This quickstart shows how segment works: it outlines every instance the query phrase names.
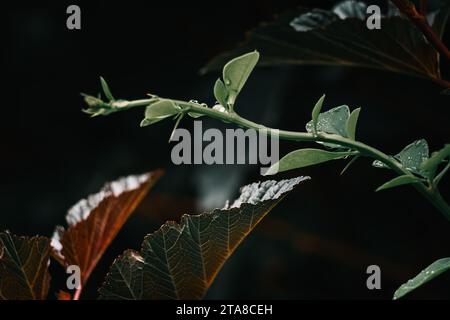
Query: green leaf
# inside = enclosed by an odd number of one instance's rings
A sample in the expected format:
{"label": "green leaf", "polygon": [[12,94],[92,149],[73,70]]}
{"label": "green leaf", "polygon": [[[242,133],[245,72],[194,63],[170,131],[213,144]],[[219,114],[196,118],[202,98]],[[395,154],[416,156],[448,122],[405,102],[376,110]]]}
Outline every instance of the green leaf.
{"label": "green leaf", "polygon": [[0,300],[42,300],[46,299],[49,289],[50,283],[50,275],[48,271],[50,253],[51,251],[49,239],[44,237],[20,237],[7,232],[0,232]]}
{"label": "green leaf", "polygon": [[[345,137],[347,136],[346,128],[346,124],[349,117],[350,113],[348,106],[342,105],[331,109],[325,112],[319,114],[317,118],[317,132],[322,132],[339,135]],[[311,119],[306,125],[306,130],[309,132],[313,132],[313,122]]]}
{"label": "green leaf", "polygon": [[358,109],[353,110],[350,115],[348,119],[347,118],[346,127],[347,135],[350,139],[355,140],[356,136],[356,129],[357,123],[359,116],[361,108],[356,108]]}
{"label": "green leaf", "polygon": [[[343,106],[339,106],[319,114],[317,118],[317,124],[316,126],[317,132],[322,132],[341,135],[341,136],[345,137],[347,136],[346,129],[346,124],[349,117],[350,112],[348,106],[344,105]],[[337,144],[332,143],[318,142],[318,143],[330,148],[339,149],[344,147]],[[312,120],[306,124],[306,130],[311,133],[314,129],[314,125]]]}
{"label": "green leaf", "polygon": [[244,239],[266,215],[277,204],[302,181],[307,180],[308,176],[278,181],[267,181],[248,185],[242,188],[240,197],[230,206],[198,215],[183,215],[180,222],[167,222],[157,231],[145,237],[140,252],[128,250],[115,260],[100,291],[100,299],[120,299],[135,300],[158,299],[202,299],[225,262]]}
{"label": "green leaf", "polygon": [[223,106],[228,109],[227,100],[228,93],[227,89],[221,79],[217,79],[217,80],[214,87],[214,95],[217,101]]}
{"label": "green leaf", "polygon": [[430,265],[422,271],[415,277],[399,287],[396,291],[394,295],[393,299],[398,299],[402,297],[426,283],[438,276],[444,272],[450,269],[450,258],[444,258],[436,261]]}
{"label": "green leaf", "polygon": [[162,100],[150,105],[146,108],[144,120],[141,121],[141,127],[153,124],[160,121],[177,114],[180,113],[181,109],[180,107],[176,105],[173,101],[169,100]]}
{"label": "green leaf", "polygon": [[[423,162],[427,160],[429,156],[429,150],[427,141],[423,139],[415,141],[404,148],[401,152],[397,154],[394,158],[400,162],[404,168],[415,173],[423,174],[420,169]],[[373,163],[373,167],[383,168],[387,168],[387,166],[381,162],[376,159]]]}
{"label": "green leaf", "polygon": [[403,185],[417,183],[422,181],[418,178],[412,175],[403,175],[395,178],[385,183],[376,189],[376,191],[379,191],[399,186]]}
{"label": "green leaf", "polygon": [[223,71],[223,78],[226,89],[228,94],[227,99],[227,103],[224,107],[228,106],[232,110],[237,96],[246,82],[252,71],[256,65],[259,59],[259,53],[256,51],[254,51],[235,58],[230,61],[224,66]]}
{"label": "green leaf", "polygon": [[420,169],[421,172],[425,172],[429,178],[433,178],[435,175],[439,165],[445,160],[445,159],[450,158],[450,144],[446,144],[441,150],[434,152],[433,153],[430,158],[425,161],[421,164]]}
{"label": "green leaf", "polygon": [[322,108],[323,102],[325,98],[325,95],[322,95],[322,96],[317,102],[314,107],[312,111],[312,129],[314,134],[317,134],[317,127],[318,119],[320,112]]}
{"label": "green leaf", "polygon": [[317,149],[307,148],[294,151],[290,153],[285,156],[278,162],[274,165],[269,168],[265,175],[272,175],[276,173],[309,166],[322,163],[333,160],[344,158],[350,155],[354,155],[354,152],[334,152]]}
{"label": "green leaf", "polygon": [[115,100],[111,92],[107,83],[102,76],[101,78],[100,76],[101,85],[106,98],[110,101],[114,101]]}
{"label": "green leaf", "polygon": [[429,150],[427,140],[421,139],[412,143],[403,149],[400,153],[395,156],[402,164],[405,169],[415,172],[419,172],[419,169],[422,163],[428,159],[429,155]]}
{"label": "green leaf", "polygon": [[221,54],[208,63],[201,71],[205,73],[214,70],[220,70],[223,63],[232,57],[256,49],[262,53],[261,65],[326,65],[353,66],[378,69],[386,71],[407,74],[435,80],[440,79],[438,55],[432,46],[418,29],[408,20],[399,15],[386,15],[381,17],[381,30],[371,30],[367,28],[366,19],[366,4],[358,1],[344,1],[329,11],[319,9],[299,8],[281,15],[274,22],[264,23],[247,33],[248,37],[246,41],[236,49]]}

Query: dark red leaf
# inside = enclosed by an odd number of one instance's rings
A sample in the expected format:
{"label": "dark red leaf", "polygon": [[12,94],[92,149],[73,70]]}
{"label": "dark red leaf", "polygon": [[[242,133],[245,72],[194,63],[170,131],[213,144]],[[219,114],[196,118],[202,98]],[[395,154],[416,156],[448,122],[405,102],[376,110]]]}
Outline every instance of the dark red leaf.
{"label": "dark red leaf", "polygon": [[162,174],[160,170],[145,174],[136,176],[129,176],[106,184],[100,192],[80,201],[70,209],[66,217],[69,227],[66,231],[63,227],[58,227],[52,240],[53,256],[64,266],[77,265],[81,272],[81,284],[82,288],[105,251],[129,217],[150,189]]}

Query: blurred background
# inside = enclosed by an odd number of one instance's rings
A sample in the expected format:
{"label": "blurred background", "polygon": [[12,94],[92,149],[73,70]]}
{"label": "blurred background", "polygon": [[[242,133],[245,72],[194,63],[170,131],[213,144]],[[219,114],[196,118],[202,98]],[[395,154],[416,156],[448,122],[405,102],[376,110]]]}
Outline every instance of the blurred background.
{"label": "blurred background", "polygon": [[[213,86],[220,73],[200,75],[199,70],[216,55],[244,40],[246,31],[265,21],[272,21],[278,13],[300,6],[330,8],[336,1],[259,1],[194,2],[121,2],[101,1],[77,2],[82,11],[82,30],[70,32],[66,27],[66,9],[72,2],[21,4],[1,10],[5,33],[2,39],[2,89],[1,138],[0,230],[6,229],[21,235],[51,235],[56,224],[65,224],[65,212],[80,199],[100,189],[105,182],[124,175],[162,168],[167,172],[128,221],[104,256],[83,293],[83,298],[96,298],[96,292],[114,258],[127,248],[139,249],[143,237],[159,228],[166,220],[179,218],[183,213],[197,213],[223,205],[226,200],[236,197],[240,186],[261,179],[258,166],[173,165],[170,159],[172,145],[167,143],[173,123],[166,121],[144,128],[138,127],[144,112],[140,109],[92,119],[80,111],[84,106],[80,92],[95,94],[100,90],[99,75],[107,80],[116,98],[137,99],[151,93],[166,97],[214,103]],[[369,160],[363,159],[355,163],[344,176],[339,175],[346,162],[337,161],[288,173],[282,176],[307,175],[312,177],[276,207],[243,243],[221,271],[206,298],[212,299],[390,299],[397,287],[436,259],[450,255],[450,223],[410,186],[374,193],[377,187],[393,177],[391,171],[372,168]],[[368,69],[312,66],[257,67],[238,100],[239,113],[258,123],[288,130],[303,130],[314,104],[322,94],[326,93],[326,108],[348,103],[351,108],[362,107],[357,135],[359,139],[392,155],[417,138],[426,138],[434,151],[449,142],[450,96],[440,95],[441,88],[430,81]],[[450,298],[450,272],[409,295],[410,299]],[[366,267],[372,264],[380,265],[382,273],[382,289],[369,291],[366,286]],[[64,271],[53,262],[53,293],[64,283]],[[280,155],[307,144],[281,142]],[[206,118],[203,127],[235,128]],[[442,181],[442,194],[450,200],[450,181],[448,177]],[[191,130],[192,119],[184,119],[180,126]],[[444,76],[450,76],[448,63],[442,65]],[[448,31],[445,42],[450,44]]]}

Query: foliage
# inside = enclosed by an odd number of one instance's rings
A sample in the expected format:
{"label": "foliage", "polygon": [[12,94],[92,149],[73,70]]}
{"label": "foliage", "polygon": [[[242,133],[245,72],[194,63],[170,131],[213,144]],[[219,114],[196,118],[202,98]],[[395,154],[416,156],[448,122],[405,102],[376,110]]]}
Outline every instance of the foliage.
{"label": "foliage", "polygon": [[162,174],[161,170],[138,176],[131,176],[106,184],[100,192],[80,201],[68,211],[66,218],[69,228],[65,231],[63,227],[58,227],[52,240],[53,256],[66,268],[71,265],[79,266],[81,273],[81,286],[83,287],[105,251],[136,207]]}
{"label": "foliage", "polygon": [[104,284],[100,290],[101,299],[139,300],[144,299],[199,299],[203,297],[223,265],[237,247],[273,207],[298,184],[308,178],[301,177],[277,182],[271,180],[246,186],[241,189],[241,195],[231,206],[198,215],[183,215],[180,223],[168,222],[157,231],[145,237],[140,253],[129,249],[114,262]]}
{"label": "foliage", "polygon": [[[223,265],[243,240],[274,207],[301,182],[309,179],[309,177],[299,177],[286,180],[275,181],[271,180],[251,184],[243,187],[239,198],[223,208],[197,215],[184,215],[179,224],[169,220],[157,231],[145,237],[140,253],[128,250],[114,261],[104,283],[99,292],[101,299],[199,299],[203,297]],[[7,232],[0,232],[0,300],[42,300],[47,298],[50,285],[49,263],[52,256],[65,268],[72,265],[79,266],[81,273],[81,284],[74,294],[61,289],[56,295],[59,300],[78,300],[83,289],[90,275],[105,251],[136,207],[162,174],[159,170],[142,175],[126,177],[106,184],[101,191],[82,200],[69,210],[66,219],[69,226],[68,230],[58,227],[52,239],[44,237],[19,237]]]}
{"label": "foliage", "polygon": [[[419,139],[409,144],[395,155],[389,155],[356,139],[357,126],[361,108],[351,109],[346,105],[324,109],[325,95],[320,98],[312,109],[310,121],[305,124],[305,132],[296,132],[273,129],[241,117],[236,112],[236,101],[260,58],[259,51],[263,52],[262,65],[301,64],[318,64],[365,67],[411,75],[432,80],[445,88],[450,88],[450,82],[441,76],[441,58],[450,59],[450,52],[441,41],[450,12],[449,4],[427,15],[407,0],[392,0],[396,7],[391,6],[381,19],[382,29],[374,32],[366,27],[367,5],[359,1],[344,1],[329,10],[299,8],[253,30],[244,44],[213,59],[202,71],[206,72],[223,67],[222,77],[216,80],[213,91],[217,103],[211,107],[193,100],[187,101],[164,98],[153,95],[146,99],[132,100],[115,99],[105,79],[100,78],[104,98],[83,94],[87,107],[84,111],[92,116],[106,115],[136,107],[146,107],[141,126],[148,126],[169,118],[176,120],[175,129],[185,115],[195,118],[205,116],[269,134],[275,131],[282,140],[314,142],[323,148],[302,148],[289,153],[267,171],[266,176],[341,159],[349,159],[345,170],[357,159],[364,157],[370,158],[374,167],[392,170],[397,175],[379,187],[378,191],[410,184],[450,221],[450,208],[439,192],[438,184],[450,168],[450,144],[430,154],[427,140]],[[115,260],[99,292],[102,299],[199,299],[203,297],[224,264],[238,246],[275,205],[308,176],[293,179],[255,183],[243,187],[239,198],[230,206],[197,215],[184,215],[179,223],[168,221],[158,230],[145,237],[140,251],[127,250]],[[0,299],[47,299],[50,285],[49,263],[53,257],[65,268],[71,265],[79,265],[81,272],[81,285],[74,294],[61,290],[56,294],[59,300],[78,299],[92,272],[108,247],[134,210],[161,175],[162,171],[155,171],[144,175],[127,177],[107,184],[100,192],[81,201],[70,209],[66,217],[68,228],[58,227],[52,239],[44,237],[18,237],[7,231],[0,233]],[[450,258],[444,258],[433,263],[394,292],[394,300],[402,297],[450,268]]]}
{"label": "foliage", "polygon": [[[394,156],[388,155],[355,139],[360,108],[354,109],[351,113],[349,107],[345,105],[332,108],[321,113],[325,96],[322,96],[315,105],[311,114],[312,120],[306,124],[306,132],[295,132],[276,129],[278,136],[282,139],[298,141],[311,141],[325,146],[328,150],[307,148],[294,151],[285,156],[276,164],[269,169],[266,174],[274,174],[278,172],[296,169],[344,158],[352,158],[345,170],[353,161],[360,157],[368,157],[374,159],[373,166],[380,168],[389,168],[395,172],[398,176],[379,187],[377,191],[410,184],[439,210],[450,221],[450,208],[440,194],[438,188],[438,183],[448,170],[450,166],[450,149],[447,144],[440,150],[429,156],[428,144],[424,139],[420,139],[408,145],[400,152]],[[146,107],[144,123],[149,124],[160,120],[160,117],[168,118],[174,116],[179,119],[186,114],[196,117],[201,116],[208,116],[229,123],[234,123],[242,127],[255,129],[269,134],[275,130],[243,118],[238,115],[234,107],[235,99],[231,99],[233,103],[231,107],[228,97],[229,92],[227,87],[217,83],[227,83],[227,75],[239,73],[233,69],[245,70],[237,79],[247,79],[259,56],[255,51],[233,59],[226,64],[224,72],[224,82],[219,78],[213,90],[218,101],[227,105],[219,110],[216,106],[210,109],[206,104],[193,101],[185,101],[162,98],[152,95],[151,99],[144,100],[128,101],[128,106],[142,106]],[[116,263],[116,269],[126,270],[126,274],[132,278],[142,279],[142,273],[138,276],[132,275],[135,269],[141,270],[138,264],[146,264],[145,252],[146,241],[140,254],[128,252]],[[89,104],[85,112],[95,115],[120,111],[114,104],[101,101],[96,105]],[[113,269],[109,281],[123,282],[120,278],[117,280],[118,271]],[[129,291],[122,291],[115,296],[125,298],[129,298],[133,296]],[[188,225],[190,221],[184,220],[181,225],[177,225],[174,229],[179,235],[181,227]],[[156,105],[160,106],[164,102],[158,114],[147,112]],[[242,88],[241,81],[235,87],[235,98]],[[112,290],[108,288],[109,296],[114,295]]]}
{"label": "foliage", "polygon": [[53,239],[39,236],[33,237],[19,237],[7,232],[0,232],[0,300],[15,300],[19,299],[34,300],[42,300],[47,298],[50,284],[50,277],[48,269],[51,255],[65,267],[76,264],[81,270],[81,287],[77,289],[73,297],[68,292],[60,291],[57,296],[62,300],[78,299],[85,284],[104,252],[136,207],[161,175],[162,171],[155,171],[139,176],[129,176],[106,184],[100,192],[80,201],[70,209],[66,217],[69,228],[65,231],[62,227],[58,227]]}
{"label": "foliage", "polygon": [[[247,40],[237,48],[219,55],[207,64],[201,71],[206,72],[219,69],[231,58],[252,50],[258,50],[263,54],[262,65],[306,64],[321,65],[335,65],[371,68],[417,76],[435,81],[445,87],[450,87],[450,83],[441,77],[439,54],[416,26],[399,12],[397,8],[390,6],[388,11],[381,19],[381,30],[369,30],[366,25],[367,13],[367,4],[363,2],[346,0],[339,3],[330,10],[301,8],[281,15],[273,22],[262,24],[249,32]],[[438,39],[442,38],[447,20],[450,13],[450,5],[446,5],[436,12],[431,13],[426,17]]]}

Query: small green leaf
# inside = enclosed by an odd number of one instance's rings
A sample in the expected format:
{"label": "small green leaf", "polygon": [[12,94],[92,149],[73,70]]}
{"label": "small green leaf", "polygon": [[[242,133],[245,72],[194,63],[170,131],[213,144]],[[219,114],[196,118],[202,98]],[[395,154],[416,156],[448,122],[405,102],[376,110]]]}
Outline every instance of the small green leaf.
{"label": "small green leaf", "polygon": [[[429,152],[427,140],[421,139],[415,141],[404,148],[401,152],[397,154],[394,158],[401,163],[404,168],[408,170],[420,174],[424,173],[420,169],[422,164],[429,158]],[[378,168],[389,168],[384,164],[377,160],[375,160],[372,165]]]}
{"label": "small green leaf", "polygon": [[269,168],[265,175],[272,175],[281,172],[290,170],[309,166],[333,160],[344,158],[350,155],[354,155],[356,152],[332,152],[324,150],[318,149],[307,148],[294,151],[290,153],[285,156],[277,163]]}
{"label": "small green leaf", "polygon": [[434,152],[433,153],[430,158],[423,162],[420,167],[420,171],[426,173],[428,177],[432,178],[434,177],[438,167],[445,159],[450,157],[450,144],[446,144],[441,150]]}
{"label": "small green leaf", "polygon": [[359,116],[361,108],[356,108],[358,109],[353,110],[347,120],[346,125],[346,129],[348,138],[355,140],[356,134],[356,129],[357,123]]}
{"label": "small green leaf", "polygon": [[[315,134],[322,132],[339,135],[345,137],[347,136],[346,124],[349,117],[350,113],[348,106],[342,105],[329,110],[325,112],[319,114],[317,118],[316,130],[317,130]],[[306,124],[306,130],[310,133],[314,133],[314,126],[313,119]],[[343,148],[340,145],[331,143],[318,142],[318,143],[330,148]]]}
{"label": "small green leaf", "polygon": [[314,134],[317,134],[317,127],[318,119],[325,97],[325,95],[322,95],[322,96],[317,102],[314,107],[312,111],[312,129]]}
{"label": "small green leaf", "polygon": [[228,93],[227,103],[232,111],[234,103],[239,93],[246,82],[249,76],[256,65],[259,59],[259,53],[256,51],[254,51],[235,58],[230,61],[224,66],[223,71],[223,77],[224,83]]}
{"label": "small green leaf", "polygon": [[438,276],[444,272],[450,269],[450,256],[449,258],[445,258],[437,260],[422,271],[415,277],[402,285],[397,289],[394,295],[393,299],[395,300],[400,298]]}
{"label": "small green leaf", "polygon": [[[317,118],[317,132],[323,132],[331,134],[337,134],[341,136],[346,137],[347,136],[346,125],[348,119],[350,115],[349,106],[343,105],[331,109],[325,112],[319,114]],[[306,124],[306,130],[309,132],[313,132],[313,119]]]}
{"label": "small green leaf", "polygon": [[142,119],[141,126],[145,126],[150,125],[177,114],[179,113],[181,109],[179,106],[175,105],[173,101],[169,100],[162,100],[150,105],[146,108],[144,121]]}
{"label": "small green leaf", "polygon": [[419,169],[422,163],[428,159],[429,155],[429,149],[426,140],[420,139],[410,144],[401,151],[400,153],[395,156],[402,164],[405,169],[416,172],[419,172]]}
{"label": "small green leaf", "polygon": [[422,181],[418,178],[412,175],[407,174],[409,175],[405,175],[399,176],[385,183],[376,189],[376,191],[379,191],[399,186],[409,184],[421,182]]}
{"label": "small green leaf", "polygon": [[111,92],[107,83],[102,76],[101,78],[100,76],[100,80],[102,88],[106,98],[110,101],[114,101],[115,100]]}
{"label": "small green leaf", "polygon": [[214,95],[217,101],[224,107],[228,109],[227,100],[228,93],[227,89],[225,85],[222,81],[221,79],[217,79],[217,80],[214,87]]}

